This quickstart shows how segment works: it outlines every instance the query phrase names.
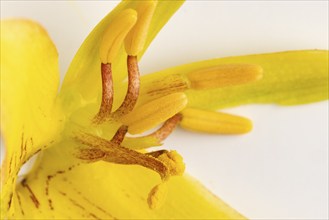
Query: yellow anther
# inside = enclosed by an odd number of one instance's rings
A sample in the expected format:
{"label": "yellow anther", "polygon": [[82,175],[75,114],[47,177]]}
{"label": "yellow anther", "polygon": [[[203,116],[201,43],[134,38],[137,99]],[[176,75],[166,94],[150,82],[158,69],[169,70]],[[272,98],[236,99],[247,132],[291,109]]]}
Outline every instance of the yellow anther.
{"label": "yellow anther", "polygon": [[148,199],[147,201],[150,209],[156,209],[162,206],[162,205],[166,199],[167,195],[168,189],[165,182],[164,182],[157,185],[149,192]]}
{"label": "yellow anther", "polygon": [[125,40],[125,48],[128,55],[137,56],[138,53],[143,49],[146,39],[149,27],[157,4],[157,1],[153,1],[147,0],[149,1],[142,1],[138,3],[138,7],[136,9],[138,13],[138,21],[128,34]]}
{"label": "yellow anther", "polygon": [[126,9],[119,13],[109,25],[107,29],[104,33],[102,41],[100,45],[100,56],[101,62],[105,64],[108,63],[112,63],[123,43],[124,39],[127,35],[136,22],[137,20],[137,13],[135,10],[131,9]]}
{"label": "yellow anther", "polygon": [[262,78],[262,74],[263,70],[259,65],[249,64],[227,64],[225,65],[221,65],[193,72],[187,74],[192,89],[209,89],[236,85],[250,82],[258,80]]}
{"label": "yellow anther", "polygon": [[174,93],[169,95],[168,95],[152,101],[145,104],[137,107],[131,112],[125,116],[120,119],[122,123],[128,126],[128,132],[132,134],[138,134],[143,132],[154,127],[168,119],[179,112],[184,109],[187,104],[187,96],[183,93]]}
{"label": "yellow anther", "polygon": [[180,124],[184,129],[195,131],[208,133],[227,134],[241,134],[249,132],[252,128],[252,122],[248,119],[243,117],[222,113],[189,108],[182,111],[183,118]]}

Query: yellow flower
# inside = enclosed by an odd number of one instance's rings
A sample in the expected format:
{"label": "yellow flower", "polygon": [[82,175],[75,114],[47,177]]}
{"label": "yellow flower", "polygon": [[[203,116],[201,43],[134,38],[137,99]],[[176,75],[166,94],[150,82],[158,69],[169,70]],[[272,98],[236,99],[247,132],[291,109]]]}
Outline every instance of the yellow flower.
{"label": "yellow flower", "polygon": [[[8,20],[2,22],[1,41],[1,130],[6,146],[6,156],[1,169],[1,218],[99,218],[103,219],[150,218],[214,218],[239,219],[244,217],[208,192],[187,175],[181,176],[185,168],[181,156],[175,151],[162,150],[146,152],[147,148],[160,145],[177,124],[189,130],[216,133],[245,133],[251,129],[251,121],[241,117],[215,112],[214,109],[249,103],[299,104],[328,99],[328,51],[299,51],[218,59],[189,64],[145,76],[140,81],[138,61],[156,34],[183,2],[131,2],[127,1],[120,4],[94,29],[78,52],[69,69],[59,94],[57,94],[58,80],[57,52],[47,34],[39,24],[24,20]],[[21,180],[17,180],[17,174],[23,163],[41,151],[33,170]],[[126,133],[140,134],[162,123],[161,127],[150,135],[126,137]],[[128,73],[128,83],[124,81]]]}

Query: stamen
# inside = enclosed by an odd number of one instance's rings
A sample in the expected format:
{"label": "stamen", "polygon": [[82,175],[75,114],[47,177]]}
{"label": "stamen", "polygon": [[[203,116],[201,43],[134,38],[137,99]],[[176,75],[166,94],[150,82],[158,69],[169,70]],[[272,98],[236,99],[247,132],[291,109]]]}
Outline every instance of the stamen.
{"label": "stamen", "polygon": [[119,13],[112,21],[109,25],[107,29],[104,33],[103,38],[100,45],[100,56],[101,62],[105,64],[108,63],[113,63],[113,61],[117,55],[123,43],[124,39],[128,33],[135,24],[137,20],[137,12],[132,9],[126,9]]}
{"label": "stamen", "polygon": [[140,79],[140,73],[139,73],[137,57],[135,56],[128,56],[127,58],[128,74],[128,89],[124,100],[120,107],[113,113],[113,117],[115,118],[119,118],[127,114],[132,111],[137,101],[138,95],[139,97]]}
{"label": "stamen", "polygon": [[126,137],[123,142],[124,147],[125,146],[129,146],[130,149],[139,150],[147,148],[161,145],[162,140],[163,141],[171,134],[178,124],[182,119],[182,118],[181,114],[177,114],[167,120],[159,129],[152,133],[148,135],[139,137]]}
{"label": "stamen", "polygon": [[222,134],[243,134],[249,132],[252,128],[252,123],[249,119],[242,117],[218,112],[202,110],[198,109],[186,108],[181,113],[183,117],[180,125],[185,129],[200,132]]}
{"label": "stamen", "polygon": [[139,106],[127,115],[120,119],[122,123],[128,126],[129,133],[134,134],[138,134],[150,129],[165,121],[185,108],[187,104],[187,96],[183,93],[175,93],[160,98],[152,101],[143,105]]}
{"label": "stamen", "polygon": [[131,165],[140,165],[156,172],[160,175],[162,182],[153,188],[148,195],[148,203],[150,208],[153,209],[159,207],[164,202],[167,192],[165,182],[168,181],[171,176],[182,175],[185,170],[185,165],[183,162],[183,158],[175,151],[161,150],[144,154],[116,144],[121,141],[126,129],[123,125],[114,136],[111,142],[102,138],[86,133],[76,136],[75,139],[82,144],[86,145],[88,147],[80,147],[77,157],[88,162],[95,162],[101,160],[113,163]]}
{"label": "stamen", "polygon": [[132,29],[128,34],[125,40],[125,48],[128,55],[130,55],[137,56],[140,51],[144,48],[144,46],[147,36],[149,27],[157,4],[157,1],[153,1],[147,0],[149,1],[145,1],[139,2],[137,10],[138,14],[138,20],[137,22]]}
{"label": "stamen", "polygon": [[261,79],[263,70],[259,65],[249,64],[227,64],[225,65],[220,65],[215,67],[204,69],[194,72],[188,73],[187,76],[189,80],[192,89],[209,89],[221,87],[230,86],[251,82]]}
{"label": "stamen", "polygon": [[182,116],[181,114],[177,114],[167,120],[158,130],[153,133],[147,136],[152,136],[154,137],[160,142],[164,141],[172,132],[176,127],[178,123],[182,120]]}
{"label": "stamen", "polygon": [[149,169],[157,172],[160,176],[162,180],[166,180],[173,175],[180,175],[184,170],[184,164],[180,155],[174,151],[169,152],[167,151],[155,157],[150,154],[145,154],[120,146],[115,143],[93,135],[89,134],[81,134],[74,139],[83,144],[89,147],[87,148],[81,148],[77,156],[79,158],[90,162],[94,162],[100,160],[119,164],[134,165],[140,165]]}
{"label": "stamen", "polygon": [[94,123],[99,123],[103,122],[110,117],[113,101],[113,82],[112,77],[111,64],[103,64],[102,62],[101,66],[102,86],[102,99],[100,108],[98,113],[95,117],[94,121],[96,122]]}
{"label": "stamen", "polygon": [[112,110],[113,100],[113,88],[112,71],[111,69],[112,63],[119,51],[120,47],[122,47],[123,41],[126,36],[136,22],[137,20],[137,11],[130,9],[126,9],[119,13],[112,21],[104,33],[100,46],[101,71],[102,81],[102,99],[100,108],[98,114],[95,116],[94,121],[96,123],[101,123],[109,118]]}
{"label": "stamen", "polygon": [[128,127],[124,125],[122,126],[121,126],[113,137],[111,141],[113,143],[117,145],[120,145],[122,142],[128,130]]}

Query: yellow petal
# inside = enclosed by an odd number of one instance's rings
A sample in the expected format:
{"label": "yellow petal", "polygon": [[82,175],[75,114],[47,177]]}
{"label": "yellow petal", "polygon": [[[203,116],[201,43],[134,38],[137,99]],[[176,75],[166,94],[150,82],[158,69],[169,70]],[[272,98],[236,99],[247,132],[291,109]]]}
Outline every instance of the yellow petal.
{"label": "yellow petal", "polygon": [[[206,90],[195,90],[191,89],[186,91],[189,101],[188,106],[203,109],[218,109],[252,103],[274,103],[282,105],[294,105],[320,101],[328,99],[328,51],[324,50],[306,50],[304,51],[293,51],[274,53],[221,58],[193,63],[172,68],[153,74],[145,76],[143,80],[149,83],[153,81],[159,81],[166,78],[170,75],[180,75],[184,76],[199,69],[210,68],[222,65],[241,63],[257,65],[263,67],[263,79],[246,84]],[[147,93],[143,99],[147,99]]]}
{"label": "yellow petal", "polygon": [[16,210],[14,218],[19,219],[112,219],[180,219],[246,219],[218,198],[213,195],[192,178],[186,175],[182,177],[172,177],[166,184],[168,190],[166,199],[162,200],[162,206],[155,210],[151,210],[148,206],[147,201],[148,195],[151,189],[160,182],[160,177],[154,172],[139,166],[134,166],[116,165],[103,162],[99,162],[91,164],[71,166],[68,159],[60,149],[66,146],[58,146],[47,150],[43,156],[39,166],[18,185],[17,191],[13,201]]}
{"label": "yellow petal", "polygon": [[39,151],[48,147],[50,143],[56,139],[61,127],[60,109],[55,101],[59,83],[58,56],[56,49],[45,30],[40,25],[28,20],[5,20],[1,22],[1,129],[1,134],[4,140],[6,150],[6,154],[1,171],[1,201],[4,202],[0,213],[5,214],[10,208],[17,174],[20,168],[28,159]]}
{"label": "yellow petal", "polygon": [[200,132],[212,133],[223,134],[241,134],[249,132],[252,128],[252,122],[246,118],[218,112],[202,110],[198,109],[186,108],[188,109],[183,110],[181,114],[183,115],[180,125],[185,129]]}

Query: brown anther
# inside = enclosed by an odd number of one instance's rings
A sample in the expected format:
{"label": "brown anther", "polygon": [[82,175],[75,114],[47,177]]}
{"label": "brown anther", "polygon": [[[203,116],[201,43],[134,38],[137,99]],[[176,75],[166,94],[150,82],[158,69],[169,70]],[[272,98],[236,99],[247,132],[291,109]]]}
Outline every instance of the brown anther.
{"label": "brown anther", "polygon": [[140,81],[140,75],[138,65],[137,56],[132,56],[128,55],[127,59],[128,75],[128,89],[124,100],[120,107],[113,113],[113,117],[116,118],[123,116],[132,111],[137,101],[138,95],[139,97]]}
{"label": "brown anther", "polygon": [[115,135],[113,137],[111,141],[112,142],[115,144],[120,145],[122,142],[128,130],[128,127],[124,125],[122,125],[117,131]]}
{"label": "brown anther", "polygon": [[102,99],[100,108],[98,114],[95,116],[94,121],[96,123],[101,123],[103,122],[110,117],[112,108],[113,100],[113,84],[112,75],[111,64],[109,63],[105,64],[101,62],[101,67],[102,87]]}

